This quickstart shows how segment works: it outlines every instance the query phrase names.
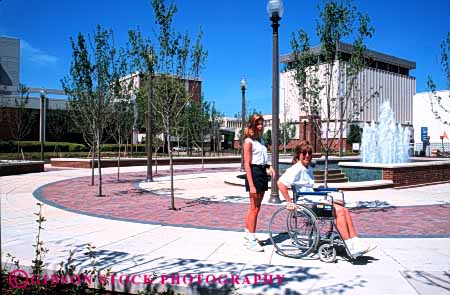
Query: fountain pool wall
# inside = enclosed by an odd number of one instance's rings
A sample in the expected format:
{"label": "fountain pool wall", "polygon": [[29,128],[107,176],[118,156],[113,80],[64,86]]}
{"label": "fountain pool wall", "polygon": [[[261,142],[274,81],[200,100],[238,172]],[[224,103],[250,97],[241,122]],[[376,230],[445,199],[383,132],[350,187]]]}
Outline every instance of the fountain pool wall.
{"label": "fountain pool wall", "polygon": [[438,182],[446,182],[450,181],[450,160],[446,159],[437,160],[418,158],[411,158],[414,162],[395,164],[362,163],[360,162],[340,162],[339,165],[351,182],[359,181],[378,180],[391,180],[394,187],[427,184]]}

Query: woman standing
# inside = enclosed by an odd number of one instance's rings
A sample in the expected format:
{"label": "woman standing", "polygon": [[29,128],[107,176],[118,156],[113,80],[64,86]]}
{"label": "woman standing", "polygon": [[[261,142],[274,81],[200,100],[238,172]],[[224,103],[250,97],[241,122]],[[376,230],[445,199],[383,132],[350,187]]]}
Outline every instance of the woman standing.
{"label": "woman standing", "polygon": [[268,189],[268,181],[267,168],[273,177],[275,173],[272,167],[268,162],[267,148],[262,137],[264,130],[264,121],[262,116],[258,114],[254,114],[249,121],[245,132],[244,149],[244,163],[246,174],[246,178],[245,182],[246,190],[249,194],[250,202],[250,206],[246,218],[245,226],[246,228],[246,245],[249,250],[260,252],[264,251],[263,247],[258,244],[255,235],[257,220],[263,198],[265,193]]}

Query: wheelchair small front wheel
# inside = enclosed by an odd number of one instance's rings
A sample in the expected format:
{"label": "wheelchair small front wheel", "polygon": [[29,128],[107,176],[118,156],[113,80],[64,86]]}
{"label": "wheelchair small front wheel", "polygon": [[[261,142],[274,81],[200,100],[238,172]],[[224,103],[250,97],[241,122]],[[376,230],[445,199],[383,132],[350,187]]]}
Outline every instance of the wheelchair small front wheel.
{"label": "wheelchair small front wheel", "polygon": [[334,246],[329,244],[323,244],[318,248],[318,252],[320,260],[327,263],[331,263],[335,261],[336,259],[336,250]]}

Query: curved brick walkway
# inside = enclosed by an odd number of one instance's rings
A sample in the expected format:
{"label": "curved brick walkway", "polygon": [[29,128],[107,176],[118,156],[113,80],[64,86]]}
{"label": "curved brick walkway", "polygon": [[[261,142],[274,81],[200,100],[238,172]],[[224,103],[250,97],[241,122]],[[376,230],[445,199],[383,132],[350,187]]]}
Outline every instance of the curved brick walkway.
{"label": "curved brick walkway", "polygon": [[[178,211],[168,210],[169,198],[139,190],[132,184],[145,178],[145,173],[126,173],[121,175],[121,181],[117,181],[114,174],[104,175],[104,193],[107,197],[95,197],[96,187],[89,186],[90,177],[81,177],[48,184],[35,191],[33,196],[45,203],[69,211],[98,217],[136,222],[176,226],[241,231],[243,230],[243,220],[247,210],[247,204],[213,202],[179,199],[174,200]],[[450,205],[429,205],[423,206],[394,207],[378,209],[352,209],[352,215],[356,228],[360,236],[365,237],[450,237]],[[273,205],[263,205],[258,222],[260,231],[267,231],[270,218],[272,214],[278,207]],[[209,172],[236,171],[236,168],[211,168],[201,171],[197,169],[177,169],[176,174],[200,173]],[[155,175],[160,176],[169,175],[166,171]]]}

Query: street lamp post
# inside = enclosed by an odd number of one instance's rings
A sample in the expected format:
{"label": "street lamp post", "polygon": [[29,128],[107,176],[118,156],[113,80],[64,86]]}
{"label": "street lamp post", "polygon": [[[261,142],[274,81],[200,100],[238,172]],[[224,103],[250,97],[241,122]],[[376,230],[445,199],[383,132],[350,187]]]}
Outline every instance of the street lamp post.
{"label": "street lamp post", "polygon": [[279,22],[283,14],[283,0],[269,0],[267,4],[267,11],[272,24],[271,24],[273,31],[272,37],[273,41],[272,78],[272,165],[275,171],[275,175],[272,179],[271,194],[269,201],[271,203],[281,203],[279,196],[277,183],[279,176],[279,154],[278,147],[279,125],[279,63],[278,40],[278,34]]}
{"label": "street lamp post", "polygon": [[245,103],[246,105],[245,98],[245,93],[247,85],[245,78],[242,78],[240,85],[242,93],[242,108],[241,113],[242,111],[241,117],[241,121],[242,123],[240,143],[241,149],[241,171],[245,171],[244,164],[244,143],[245,133],[244,135],[245,129],[246,110]]}
{"label": "street lamp post", "polygon": [[46,92],[44,88],[42,88],[40,92],[40,136],[41,156],[40,154],[41,161],[44,161],[44,149],[45,139],[46,119]]}

